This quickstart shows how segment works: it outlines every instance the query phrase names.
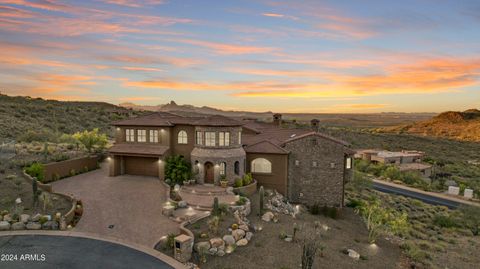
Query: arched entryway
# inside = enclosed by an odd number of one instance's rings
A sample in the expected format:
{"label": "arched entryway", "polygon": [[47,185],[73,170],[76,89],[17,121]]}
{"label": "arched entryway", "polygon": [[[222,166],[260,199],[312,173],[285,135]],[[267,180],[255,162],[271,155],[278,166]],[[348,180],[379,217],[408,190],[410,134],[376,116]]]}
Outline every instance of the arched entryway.
{"label": "arched entryway", "polygon": [[214,167],[213,163],[209,162],[206,162],[204,166],[205,173],[204,180],[205,183],[212,184],[214,183]]}

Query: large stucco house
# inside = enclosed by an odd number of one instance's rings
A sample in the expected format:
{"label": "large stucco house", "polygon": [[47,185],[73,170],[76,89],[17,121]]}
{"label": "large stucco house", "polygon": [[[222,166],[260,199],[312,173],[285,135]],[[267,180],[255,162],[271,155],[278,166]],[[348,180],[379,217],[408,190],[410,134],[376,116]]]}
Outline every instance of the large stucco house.
{"label": "large stucco house", "polygon": [[223,175],[232,183],[249,171],[257,182],[267,188],[275,189],[288,197],[289,201],[309,204],[317,203],[330,206],[342,207],[343,203],[344,184],[352,177],[352,161],[353,153],[345,142],[317,132],[318,121],[313,119],[311,129],[303,129],[281,128],[281,114],[274,114],[272,122],[261,122],[254,120],[239,120],[217,115],[201,117],[186,117],[164,112],[159,112],[113,123],[116,131],[116,142],[110,149],[110,177],[125,174],[154,176],[164,180],[164,160],[171,155],[181,155],[192,164],[197,184],[217,184]]}

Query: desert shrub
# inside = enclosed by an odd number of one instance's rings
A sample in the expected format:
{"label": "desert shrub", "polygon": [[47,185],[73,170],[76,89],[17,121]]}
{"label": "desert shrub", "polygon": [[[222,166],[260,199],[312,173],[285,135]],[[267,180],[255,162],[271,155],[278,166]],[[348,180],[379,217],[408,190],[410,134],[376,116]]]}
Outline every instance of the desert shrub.
{"label": "desert shrub", "polygon": [[354,175],[352,180],[350,183],[350,184],[355,190],[360,191],[371,187],[373,183],[371,179],[370,179],[363,173],[358,171],[354,171]]}
{"label": "desert shrub", "polygon": [[411,242],[405,242],[400,246],[404,251],[404,252],[408,258],[409,257],[412,261],[420,263],[424,263],[429,259],[431,259],[431,256],[426,252],[422,250],[417,246]]}
{"label": "desert shrub", "polygon": [[346,202],[346,206],[352,208],[356,208],[360,206],[361,205],[361,201],[359,200],[353,199],[349,199],[347,203]]}
{"label": "desert shrub", "polygon": [[43,182],[45,178],[44,172],[44,168],[43,164],[38,163],[34,163],[25,169],[25,172],[31,176],[36,178],[41,182]]}
{"label": "desert shrub", "polygon": [[470,229],[472,233],[476,236],[479,235],[480,225],[480,208],[475,206],[461,206],[459,209],[463,216],[462,220],[465,226],[466,227]]}
{"label": "desert shrub", "polygon": [[315,203],[311,205],[308,208],[308,209],[310,213],[310,214],[315,215],[319,215],[321,212],[321,207],[319,203]]}
{"label": "desert shrub", "polygon": [[170,180],[165,182],[171,186],[173,186],[177,184],[182,185],[184,181],[191,179],[191,165],[185,160],[183,156],[179,155],[174,155],[176,156],[171,156],[166,159],[165,170],[165,178]]}
{"label": "desert shrub", "polygon": [[389,166],[383,171],[382,176],[388,178],[392,180],[400,180],[402,179],[402,175],[398,168],[394,166]]}
{"label": "desert shrub", "polygon": [[71,169],[69,173],[70,176],[75,176],[77,173],[75,169]]}
{"label": "desert shrub", "polygon": [[52,159],[54,160],[52,161],[59,162],[64,161],[69,159],[70,157],[66,154],[61,153],[59,154],[55,154]]}
{"label": "desert shrub", "polygon": [[234,187],[239,188],[237,187],[242,187],[243,185],[243,180],[239,178],[237,179],[236,179],[234,183]]}
{"label": "desert shrub", "polygon": [[241,195],[238,201],[236,201],[236,205],[245,205],[247,201],[247,198],[242,196]]}
{"label": "desert shrub", "polygon": [[220,215],[224,215],[228,214],[229,210],[229,205],[224,203],[220,203],[219,206],[218,211],[219,209],[219,213]]}
{"label": "desert shrub", "polygon": [[252,175],[250,174],[252,173],[246,173],[243,177],[243,185],[246,186],[252,183],[253,179]]}
{"label": "desert shrub", "polygon": [[95,150],[99,152],[103,151],[108,142],[108,140],[106,134],[103,134],[99,133],[99,130],[100,129],[96,128],[91,131],[88,131],[78,132],[73,135],[73,137],[81,143],[89,153],[93,150]]}
{"label": "desert shrub", "polygon": [[450,228],[457,227],[457,223],[456,222],[452,217],[445,215],[436,215],[433,220],[433,223],[437,226],[444,228]]}

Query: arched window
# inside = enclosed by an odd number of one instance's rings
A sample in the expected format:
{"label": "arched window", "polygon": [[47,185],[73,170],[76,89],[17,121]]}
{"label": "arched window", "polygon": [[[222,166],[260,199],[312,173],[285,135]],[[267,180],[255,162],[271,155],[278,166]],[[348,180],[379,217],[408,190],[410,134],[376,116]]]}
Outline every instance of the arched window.
{"label": "arched window", "polygon": [[271,173],[272,171],[272,167],[271,162],[264,158],[256,158],[258,159],[254,159],[251,163],[251,172],[262,173]]}
{"label": "arched window", "polygon": [[220,175],[226,175],[226,164],[225,162],[221,162],[220,165]]}
{"label": "arched window", "polygon": [[238,170],[240,170],[240,166],[239,161],[236,161],[234,164],[234,173],[237,175],[239,175],[240,171]]}
{"label": "arched window", "polygon": [[187,132],[183,130],[181,130],[178,134],[178,144],[187,144],[188,142],[187,136]]}

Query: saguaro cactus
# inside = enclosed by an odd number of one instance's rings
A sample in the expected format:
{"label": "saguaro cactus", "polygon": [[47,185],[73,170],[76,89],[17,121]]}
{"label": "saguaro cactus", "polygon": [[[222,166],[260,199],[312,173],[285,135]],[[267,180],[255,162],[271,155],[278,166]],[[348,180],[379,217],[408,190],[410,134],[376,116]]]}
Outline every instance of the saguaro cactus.
{"label": "saguaro cactus", "polygon": [[213,210],[213,214],[214,216],[218,216],[219,214],[219,204],[218,197],[214,197]]}
{"label": "saguaro cactus", "polygon": [[38,184],[36,179],[34,179],[36,178],[32,179],[32,184],[33,200],[33,207],[35,207],[37,205],[38,201]]}
{"label": "saguaro cactus", "polygon": [[264,195],[265,195],[263,186],[261,186],[259,190],[259,215],[261,216],[263,214],[264,208]]}

